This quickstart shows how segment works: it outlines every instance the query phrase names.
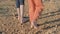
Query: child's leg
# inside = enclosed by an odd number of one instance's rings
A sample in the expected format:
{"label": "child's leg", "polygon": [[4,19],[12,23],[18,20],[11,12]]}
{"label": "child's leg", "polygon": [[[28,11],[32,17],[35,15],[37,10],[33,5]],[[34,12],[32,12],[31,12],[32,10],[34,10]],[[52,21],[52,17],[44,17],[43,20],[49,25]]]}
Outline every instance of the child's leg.
{"label": "child's leg", "polygon": [[19,21],[20,19],[20,8],[17,8],[18,18]]}
{"label": "child's leg", "polygon": [[18,21],[20,18],[20,4],[19,0],[16,0],[16,4],[18,16]]}
{"label": "child's leg", "polygon": [[34,4],[33,0],[28,0],[29,6],[29,18],[31,23],[31,27],[33,27],[33,18],[34,12],[35,8],[34,10]]}
{"label": "child's leg", "polygon": [[16,4],[18,15],[18,20],[22,23],[23,14],[23,10],[24,0],[16,0]]}
{"label": "child's leg", "polygon": [[[36,10],[35,8],[34,16],[33,20],[36,21],[37,18],[38,20],[39,12],[41,12],[42,7],[43,9],[42,0],[34,0],[35,6]],[[37,24],[35,23],[34,23],[35,25]],[[37,27],[35,26],[34,26],[35,28]]]}
{"label": "child's leg", "polygon": [[24,4],[24,0],[20,0],[20,22],[23,23],[22,20],[23,20],[23,16]]}
{"label": "child's leg", "polygon": [[24,5],[20,5],[20,22],[23,23],[22,20],[23,22],[23,13]]}
{"label": "child's leg", "polygon": [[35,6],[36,10],[35,8],[34,19],[33,17],[34,21],[38,18],[39,14],[39,11],[40,13],[42,8],[43,8],[42,0],[34,0]]}

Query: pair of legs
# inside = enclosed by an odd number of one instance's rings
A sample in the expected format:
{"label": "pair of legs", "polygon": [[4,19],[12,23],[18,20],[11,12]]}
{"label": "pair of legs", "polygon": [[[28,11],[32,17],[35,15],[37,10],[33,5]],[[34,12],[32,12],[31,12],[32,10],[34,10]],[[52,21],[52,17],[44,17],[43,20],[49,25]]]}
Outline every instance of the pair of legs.
{"label": "pair of legs", "polygon": [[42,0],[28,0],[29,6],[29,16],[31,24],[31,27],[37,28],[37,25],[35,21],[38,19],[39,13],[41,13],[41,11],[43,8]]}
{"label": "pair of legs", "polygon": [[16,0],[16,4],[18,16],[18,20],[19,20],[21,24],[23,19],[23,15],[24,5],[24,0]]}

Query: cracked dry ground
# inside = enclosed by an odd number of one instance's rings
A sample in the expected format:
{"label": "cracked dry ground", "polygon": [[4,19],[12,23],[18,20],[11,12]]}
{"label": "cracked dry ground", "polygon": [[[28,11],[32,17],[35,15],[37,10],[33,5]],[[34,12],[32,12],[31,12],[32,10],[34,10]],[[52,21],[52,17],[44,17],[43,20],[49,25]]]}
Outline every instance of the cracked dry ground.
{"label": "cracked dry ground", "polygon": [[[0,0],[0,34],[60,34],[60,0],[43,0],[44,8],[43,12],[42,13],[37,22],[39,26],[39,29],[36,29],[32,28],[31,30],[29,21],[24,24],[23,23],[23,27],[21,26],[17,18],[16,17],[17,12],[16,11],[15,0]],[[27,0],[25,0],[25,5],[24,9],[25,7],[24,12],[24,17],[27,17],[28,19],[28,4]]]}

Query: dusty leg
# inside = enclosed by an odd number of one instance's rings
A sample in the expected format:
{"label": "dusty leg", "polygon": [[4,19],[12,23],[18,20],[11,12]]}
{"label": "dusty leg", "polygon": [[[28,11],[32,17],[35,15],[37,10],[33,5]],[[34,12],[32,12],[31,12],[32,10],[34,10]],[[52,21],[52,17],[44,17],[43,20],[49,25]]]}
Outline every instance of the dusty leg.
{"label": "dusty leg", "polygon": [[28,0],[29,6],[29,17],[31,25],[31,29],[33,26],[33,18],[34,12],[35,8],[34,10],[34,4],[33,0]]}
{"label": "dusty leg", "polygon": [[[34,0],[34,3],[35,3],[35,12],[34,12],[34,18],[33,18],[34,21],[33,23],[34,23],[34,28],[37,28],[37,23],[35,21],[36,21],[36,19],[38,19],[38,16],[39,16],[39,12],[41,12],[41,9],[44,8],[42,7],[42,3],[41,2],[42,2],[41,0]],[[35,22],[35,23],[34,22]]]}
{"label": "dusty leg", "polygon": [[22,22],[23,18],[23,15],[24,5],[20,5],[20,23],[24,23]]}
{"label": "dusty leg", "polygon": [[20,18],[20,8],[17,8],[18,17],[18,21]]}

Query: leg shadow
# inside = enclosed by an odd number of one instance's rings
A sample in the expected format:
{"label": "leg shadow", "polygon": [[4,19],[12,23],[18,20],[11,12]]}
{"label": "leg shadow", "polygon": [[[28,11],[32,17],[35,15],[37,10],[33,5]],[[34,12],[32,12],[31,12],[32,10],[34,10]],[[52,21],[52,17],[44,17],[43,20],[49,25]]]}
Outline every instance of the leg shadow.
{"label": "leg shadow", "polygon": [[[24,24],[25,23],[29,21],[29,17],[24,16],[23,19]],[[18,18],[18,14],[15,14],[15,17]]]}
{"label": "leg shadow", "polygon": [[[52,21],[50,21],[46,22],[42,24],[36,24],[39,26],[47,24],[51,24],[57,22],[59,22],[60,20],[60,18]],[[60,24],[59,23],[59,25],[60,25]]]}

